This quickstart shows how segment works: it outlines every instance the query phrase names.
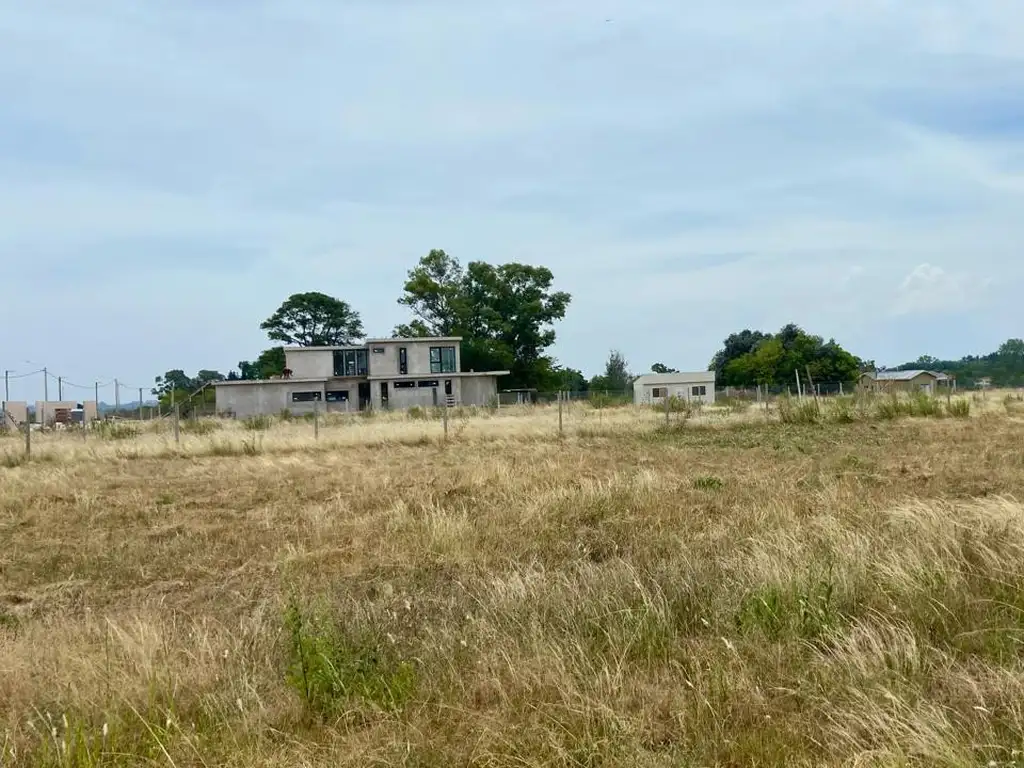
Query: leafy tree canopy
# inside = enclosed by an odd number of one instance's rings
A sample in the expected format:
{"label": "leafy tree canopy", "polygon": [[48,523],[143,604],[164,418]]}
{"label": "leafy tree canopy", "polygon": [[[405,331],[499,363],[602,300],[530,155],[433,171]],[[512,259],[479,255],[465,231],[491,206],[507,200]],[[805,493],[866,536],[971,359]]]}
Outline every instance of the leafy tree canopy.
{"label": "leafy tree canopy", "polygon": [[242,361],[238,362],[239,376],[242,380],[254,380],[265,379],[282,375],[285,368],[285,353],[283,347],[278,346],[263,351],[255,361]]}
{"label": "leafy tree canopy", "polygon": [[182,415],[188,415],[195,406],[202,405],[212,405],[215,401],[215,389],[204,385],[226,380],[226,376],[215,370],[200,370],[195,377],[190,377],[180,369],[173,369],[155,378],[155,385],[151,392],[158,397],[161,409],[169,409],[176,405]]}
{"label": "leafy tree canopy", "polygon": [[362,337],[364,332],[359,314],[344,301],[319,292],[305,292],[291,295],[260,327],[267,332],[270,339],[294,346],[324,346],[347,345]]}
{"label": "leafy tree canopy", "polygon": [[590,383],[589,388],[595,391],[604,391],[622,393],[629,389],[633,378],[628,370],[628,364],[623,354],[617,350],[612,350],[605,365],[604,373],[593,378]]}
{"label": "leafy tree canopy", "polygon": [[993,386],[1024,386],[1024,339],[1012,338],[1002,343],[995,352],[982,356],[968,355],[958,360],[942,360],[929,355],[923,355],[916,360],[898,366],[896,370],[924,369],[943,372],[956,378],[959,383],[966,386],[973,386],[979,379],[986,378],[991,379]]}
{"label": "leafy tree canopy", "polygon": [[415,318],[410,322],[396,327],[395,336],[462,336],[462,367],[474,370],[511,370],[510,387],[540,387],[550,382],[550,373],[555,370],[553,361],[543,352],[555,342],[554,322],[563,318],[571,299],[568,293],[552,290],[553,274],[548,268],[516,263],[494,265],[481,261],[470,262],[466,267],[442,250],[431,250],[409,273],[399,303],[410,308]]}
{"label": "leafy tree canopy", "polygon": [[667,366],[662,363],[658,362],[651,366],[651,371],[656,374],[660,374],[679,373],[678,369],[672,368]]}
{"label": "leafy tree canopy", "polygon": [[726,338],[722,349],[712,359],[710,366],[716,370],[719,384],[726,386],[784,386],[795,381],[796,371],[804,378],[808,370],[816,382],[825,383],[854,382],[859,375],[863,362],[844,349],[833,338],[826,342],[819,336],[809,334],[793,323],[785,325],[777,334],[748,330],[733,334]]}

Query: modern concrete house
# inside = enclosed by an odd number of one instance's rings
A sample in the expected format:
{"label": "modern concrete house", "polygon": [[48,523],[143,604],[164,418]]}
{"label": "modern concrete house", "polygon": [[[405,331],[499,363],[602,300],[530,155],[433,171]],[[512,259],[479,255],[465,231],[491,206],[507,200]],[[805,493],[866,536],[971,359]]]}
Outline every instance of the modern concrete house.
{"label": "modern concrete house", "polygon": [[863,391],[882,392],[901,392],[933,394],[939,386],[951,386],[951,380],[944,374],[936,372],[923,370],[907,370],[903,371],[880,371],[862,373],[857,386]]}
{"label": "modern concrete house", "polygon": [[663,403],[666,398],[674,398],[708,404],[715,403],[715,389],[716,375],[715,371],[646,374],[638,377],[634,382],[634,403],[654,405]]}
{"label": "modern concrete house", "polygon": [[509,371],[465,372],[461,370],[461,337],[367,339],[364,344],[341,347],[285,347],[286,368],[284,377],[266,380],[219,382],[215,384],[217,412],[242,417],[260,414],[275,414],[285,410],[298,414],[312,412],[318,403],[321,411],[340,412],[374,409],[402,409],[414,406],[454,405],[487,405],[497,397],[497,380]]}

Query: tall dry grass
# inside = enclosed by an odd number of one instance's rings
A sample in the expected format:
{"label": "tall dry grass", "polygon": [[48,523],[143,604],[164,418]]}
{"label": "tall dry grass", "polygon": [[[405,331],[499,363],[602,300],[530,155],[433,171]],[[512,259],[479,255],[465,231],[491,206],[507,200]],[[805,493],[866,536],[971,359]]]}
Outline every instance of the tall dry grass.
{"label": "tall dry grass", "polygon": [[165,433],[120,440],[40,436],[37,459],[0,470],[0,764],[5,765],[883,765],[1014,765],[1024,745],[1021,648],[1024,632],[1024,477],[1019,420],[998,401],[964,419],[910,418],[783,423],[754,409],[723,409],[664,424],[664,415],[647,409],[572,409],[559,438],[553,409],[479,413],[452,420],[444,443],[438,422],[389,416],[331,422],[314,445],[311,425],[298,420],[256,432],[233,425],[183,434],[180,447]]}

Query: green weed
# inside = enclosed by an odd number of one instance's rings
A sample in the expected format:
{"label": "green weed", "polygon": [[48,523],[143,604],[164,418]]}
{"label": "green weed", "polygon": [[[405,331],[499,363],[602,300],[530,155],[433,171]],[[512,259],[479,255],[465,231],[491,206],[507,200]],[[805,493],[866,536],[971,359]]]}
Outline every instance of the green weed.
{"label": "green weed", "polygon": [[113,421],[100,421],[94,423],[93,432],[102,439],[109,440],[119,440],[132,439],[138,437],[140,433],[139,427],[132,423]]}
{"label": "green weed", "polygon": [[948,415],[954,418],[959,418],[964,419],[969,418],[971,409],[971,402],[966,398],[959,398],[951,400],[947,406]]}
{"label": "green weed", "polygon": [[693,479],[692,483],[693,489],[704,491],[710,491],[719,490],[724,487],[724,483],[720,477],[710,475],[700,476]]}
{"label": "green weed", "polygon": [[331,717],[357,703],[388,711],[398,711],[413,695],[417,680],[416,670],[412,663],[404,659],[387,637],[366,629],[354,629],[326,616],[308,614],[293,600],[286,609],[285,624],[289,640],[287,682],[298,693],[309,710],[322,717]]}

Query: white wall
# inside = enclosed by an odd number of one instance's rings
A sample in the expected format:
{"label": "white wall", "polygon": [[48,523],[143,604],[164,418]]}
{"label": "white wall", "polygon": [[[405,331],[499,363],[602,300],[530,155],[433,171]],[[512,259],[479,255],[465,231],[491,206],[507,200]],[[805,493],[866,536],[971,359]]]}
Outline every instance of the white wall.
{"label": "white wall", "polygon": [[[668,397],[708,404],[715,403],[715,380],[713,376],[704,379],[700,379],[691,374],[685,376],[686,381],[667,381],[661,380],[645,381],[643,377],[634,383],[634,404],[658,404],[664,402],[664,397],[654,397],[653,389],[666,390]],[[693,395],[693,387],[705,387],[706,395]]]}

